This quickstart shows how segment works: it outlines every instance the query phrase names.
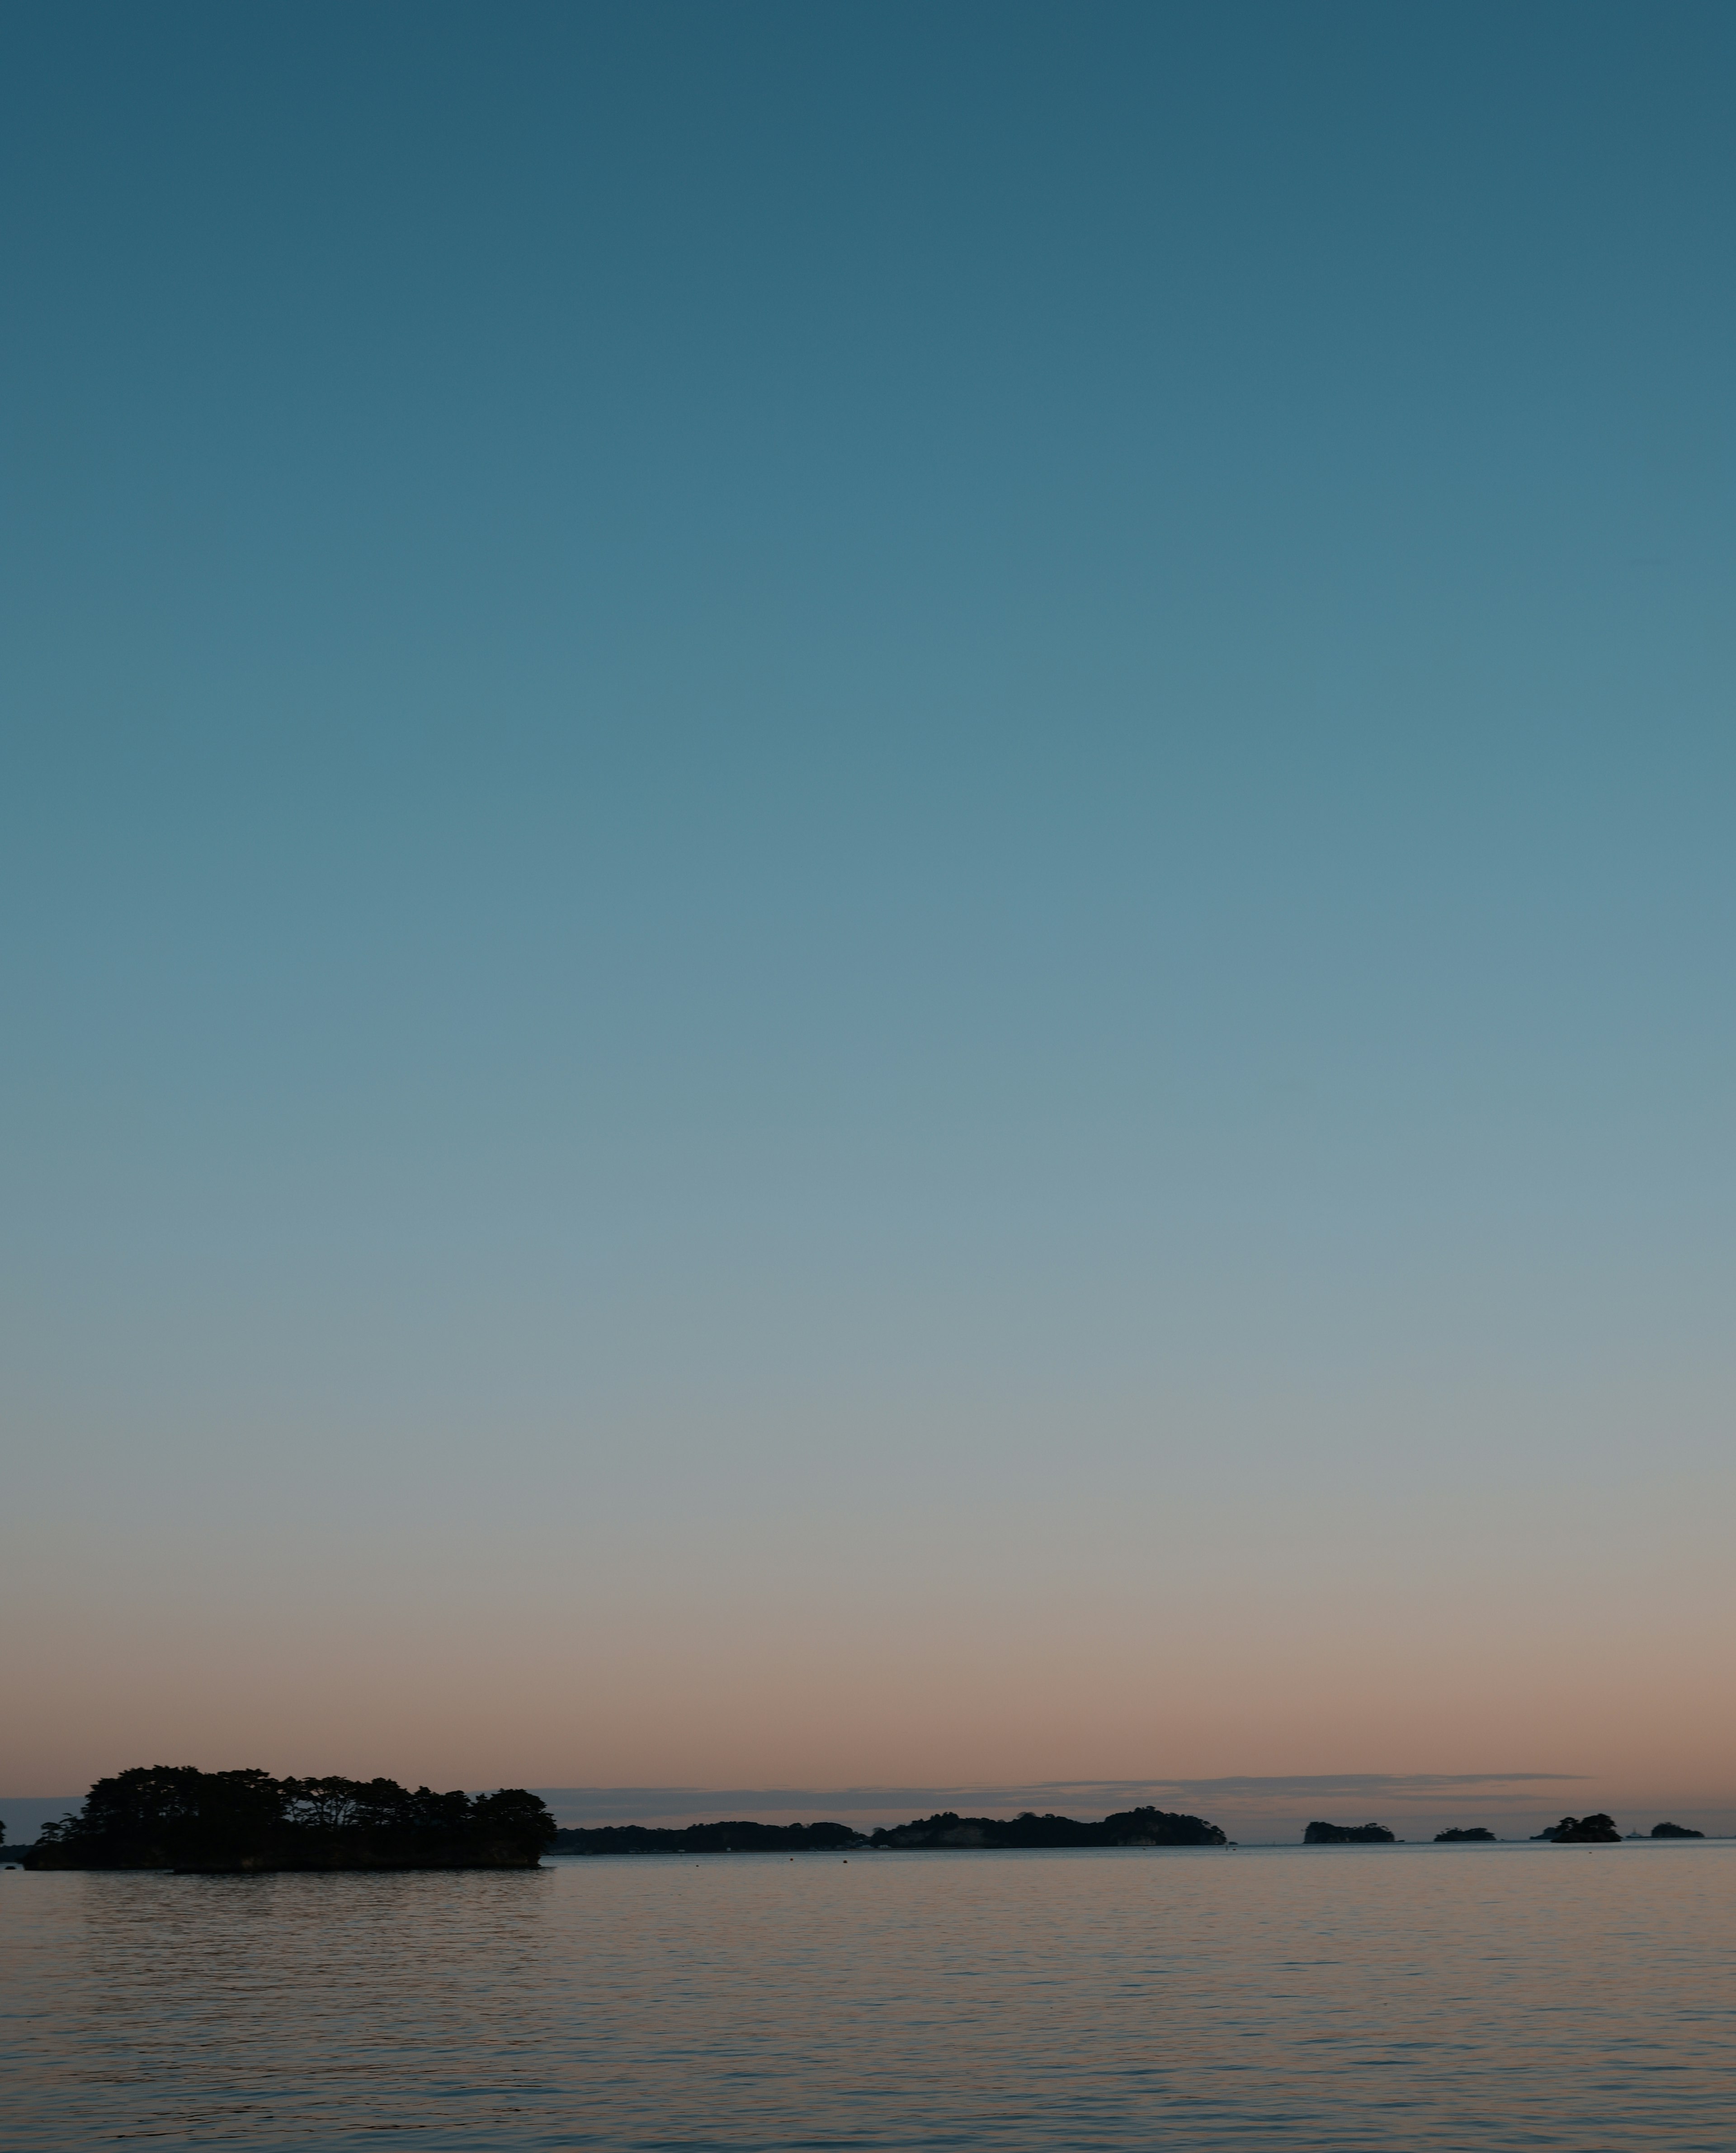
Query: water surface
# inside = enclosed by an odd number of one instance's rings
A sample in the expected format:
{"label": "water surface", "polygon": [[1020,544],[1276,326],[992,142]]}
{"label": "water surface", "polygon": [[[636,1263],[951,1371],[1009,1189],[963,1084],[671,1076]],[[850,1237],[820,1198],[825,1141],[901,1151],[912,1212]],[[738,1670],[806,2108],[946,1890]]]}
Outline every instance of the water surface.
{"label": "water surface", "polygon": [[0,2137],[16,2153],[131,2141],[273,2148],[537,2149],[1128,2149],[1147,2153],[1352,2153],[1362,2147],[1443,2153],[1728,2153],[1736,2141],[1736,1846],[1291,1849],[573,1860],[527,1872],[253,1878],[0,1872]]}

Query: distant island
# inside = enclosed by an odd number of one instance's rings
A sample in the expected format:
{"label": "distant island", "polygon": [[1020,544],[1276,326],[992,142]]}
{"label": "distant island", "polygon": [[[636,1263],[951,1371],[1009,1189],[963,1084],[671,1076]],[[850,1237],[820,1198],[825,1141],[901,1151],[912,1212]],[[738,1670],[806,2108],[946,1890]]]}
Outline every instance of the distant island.
{"label": "distant island", "polygon": [[1071,1849],[1094,1847],[1225,1846],[1229,1843],[1222,1829],[1199,1818],[1143,1807],[1091,1822],[1026,1811],[1013,1820],[964,1816],[948,1811],[864,1835],[837,1822],[776,1826],[741,1820],[667,1829],[623,1825],[557,1830],[548,1850],[557,1855],[583,1855],[828,1851],[850,1848],[869,1850],[968,1850]]}
{"label": "distant island", "polygon": [[1308,1845],[1396,1844],[1396,1836],[1392,1831],[1376,1822],[1358,1826],[1341,1825],[1323,1821],[1314,1821],[1306,1825],[1303,1836],[1304,1843]]}
{"label": "distant island", "polygon": [[1583,1818],[1565,1817],[1556,1825],[1533,1835],[1534,1840],[1563,1844],[1597,1844],[1620,1843],[1621,1835],[1612,1819],[1605,1813],[1594,1813]]}
{"label": "distant island", "polygon": [[1435,1843],[1458,1842],[1494,1842],[1497,1835],[1486,1827],[1452,1828],[1435,1834]]}
{"label": "distant island", "polygon": [[1706,1834],[1695,1829],[1683,1827],[1672,1822],[1661,1822],[1652,1827],[1650,1835],[1652,1839],[1703,1839]]}
{"label": "distant island", "polygon": [[1031,1848],[1224,1846],[1229,1843],[1222,1828],[1197,1817],[1146,1806],[1111,1815],[1097,1823],[1080,1822],[1063,1816],[1024,1812],[1013,1820],[960,1816],[952,1812],[941,1812],[904,1825],[878,1830],[868,1837],[870,1845],[891,1848],[951,1847]]}
{"label": "distant island", "polygon": [[541,1799],[521,1789],[473,1797],[461,1791],[410,1790],[387,1778],[363,1782],[336,1777],[276,1779],[255,1769],[206,1773],[191,1767],[134,1768],[94,1784],[79,1814],[45,1826],[22,1860],[33,1870],[150,1869],[189,1873],[535,1867],[557,1828]]}

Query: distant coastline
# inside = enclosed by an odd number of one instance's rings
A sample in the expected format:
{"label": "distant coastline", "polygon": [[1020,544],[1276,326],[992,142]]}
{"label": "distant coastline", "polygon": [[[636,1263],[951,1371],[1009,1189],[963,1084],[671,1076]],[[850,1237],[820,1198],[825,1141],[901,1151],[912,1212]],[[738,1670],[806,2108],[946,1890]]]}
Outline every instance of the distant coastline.
{"label": "distant coastline", "polygon": [[549,1850],[556,1855],[588,1855],[702,1853],[909,1850],[1073,1849],[1095,1847],[1226,1846],[1231,1843],[1221,1828],[1200,1818],[1146,1807],[1115,1814],[1097,1823],[1028,1811],[1014,1819],[962,1816],[949,1810],[866,1834],[837,1822],[776,1825],[738,1820],[667,1829],[620,1825],[557,1830]]}
{"label": "distant coastline", "polygon": [[[34,1870],[141,1869],[191,1873],[536,1867],[545,1854],[569,1858],[706,1855],[1173,1848],[1234,1848],[1224,1828],[1199,1816],[1142,1806],[1092,1820],[1026,1810],[1011,1819],[944,1811],[866,1832],[837,1820],[776,1825],[737,1818],[669,1828],[634,1824],[562,1828],[537,1795],[510,1788],[482,1795],[407,1789],[390,1779],[276,1779],[253,1769],[206,1774],[193,1767],[136,1768],[96,1782],[79,1812],[43,1826],[32,1844],[0,1846],[0,1863]],[[1301,1834],[1306,1847],[1404,1845],[1387,1825],[1314,1820]],[[1529,1844],[1618,1844],[1624,1837],[1608,1815],[1565,1818],[1530,1836]],[[1487,1826],[1452,1826],[1433,1834],[1433,1844],[1502,1844]],[[1626,1840],[1693,1840],[1706,1835],[1667,1820]]]}

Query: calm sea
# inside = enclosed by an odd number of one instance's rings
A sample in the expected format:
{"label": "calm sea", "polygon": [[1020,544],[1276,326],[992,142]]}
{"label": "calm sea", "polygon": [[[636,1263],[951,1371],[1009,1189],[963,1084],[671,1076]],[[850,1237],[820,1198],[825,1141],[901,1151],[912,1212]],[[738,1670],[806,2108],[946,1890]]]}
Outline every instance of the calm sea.
{"label": "calm sea", "polygon": [[252,1879],[0,1873],[0,2136],[13,2153],[142,2140],[176,2145],[377,2149],[400,2135],[419,2148],[1233,2149],[1337,2153],[1357,2148],[1732,2153],[1736,2130],[1736,1845],[1339,1849],[573,1860],[523,1873]]}

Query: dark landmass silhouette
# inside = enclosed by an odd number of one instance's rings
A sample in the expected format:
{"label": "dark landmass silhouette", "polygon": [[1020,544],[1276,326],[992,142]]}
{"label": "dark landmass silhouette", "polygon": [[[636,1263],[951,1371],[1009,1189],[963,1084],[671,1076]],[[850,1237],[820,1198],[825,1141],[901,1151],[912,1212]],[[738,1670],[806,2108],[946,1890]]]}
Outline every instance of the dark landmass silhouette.
{"label": "dark landmass silhouette", "polygon": [[132,1768],[94,1784],[79,1814],[45,1826],[23,1862],[30,1869],[143,1869],[218,1872],[534,1867],[556,1829],[541,1799],[521,1789],[471,1797],[461,1791],[410,1790],[386,1778],[362,1782],[335,1777],[278,1780],[255,1769],[207,1773],[192,1767]]}
{"label": "dark landmass silhouette", "polygon": [[[1012,1819],[963,1815],[949,1810],[866,1834],[835,1820],[779,1825],[740,1819],[666,1829],[634,1825],[559,1829],[540,1799],[521,1789],[478,1796],[406,1789],[391,1779],[274,1779],[257,1769],[205,1773],[192,1767],[136,1768],[95,1782],[79,1813],[43,1827],[34,1845],[8,1845],[0,1823],[0,1860],[33,1869],[153,1869],[189,1872],[534,1867],[544,1851],[571,1855],[836,1852],[844,1850],[1031,1850],[1230,1845],[1222,1828],[1195,1816],[1141,1807],[1092,1821],[1026,1811]],[[1559,1844],[1619,1843],[1614,1820],[1600,1812],[1547,1827],[1534,1839]],[[1396,1844],[1394,1832],[1377,1823],[1350,1826],[1316,1820],[1303,1833],[1306,1845]],[[1495,1843],[1494,1832],[1478,1825],[1438,1831],[1435,1842]],[[1652,1828],[1652,1840],[1702,1840],[1703,1831],[1665,1821]]]}
{"label": "dark landmass silhouette", "polygon": [[948,1810],[897,1827],[883,1827],[868,1836],[871,1846],[893,1848],[1074,1848],[1112,1846],[1224,1846],[1229,1843],[1222,1829],[1200,1818],[1144,1806],[1107,1816],[1099,1822],[1082,1822],[1063,1816],[1024,1812],[1013,1820],[962,1816]]}
{"label": "dark landmass silhouette", "polygon": [[1597,1844],[1620,1843],[1621,1835],[1611,1818],[1605,1813],[1595,1813],[1581,1819],[1566,1815],[1556,1825],[1533,1835],[1534,1840],[1551,1841],[1557,1844]]}
{"label": "dark landmass silhouette", "polygon": [[744,1821],[709,1823],[669,1830],[631,1825],[563,1829],[555,1833],[552,1853],[583,1855],[652,1854],[828,1851],[842,1849],[1053,1849],[1113,1846],[1224,1846],[1229,1843],[1220,1828],[1203,1820],[1146,1807],[1111,1815],[1097,1823],[1026,1812],[1014,1819],[962,1816],[950,1810],[865,1835],[836,1821],[777,1826]]}
{"label": "dark landmass silhouette", "polygon": [[748,1820],[700,1824],[681,1828],[619,1825],[557,1829],[548,1850],[556,1855],[598,1855],[705,1853],[827,1851],[866,1845],[864,1835],[848,1826],[832,1821],[775,1826]]}

